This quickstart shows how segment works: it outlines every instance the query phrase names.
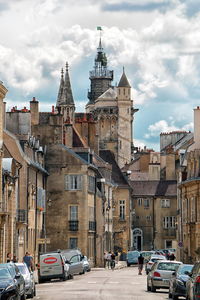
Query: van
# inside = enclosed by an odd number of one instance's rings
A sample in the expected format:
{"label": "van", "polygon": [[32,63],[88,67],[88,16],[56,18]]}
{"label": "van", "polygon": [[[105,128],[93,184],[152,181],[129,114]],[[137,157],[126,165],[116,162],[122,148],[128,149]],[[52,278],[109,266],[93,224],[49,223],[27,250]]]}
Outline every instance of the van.
{"label": "van", "polygon": [[38,269],[38,279],[39,283],[45,282],[46,280],[50,280],[55,278],[59,278],[62,280],[66,280],[71,277],[70,276],[69,269],[69,265],[65,263],[65,258],[61,253],[57,252],[53,252],[49,253],[41,254],[40,257]]}
{"label": "van", "polygon": [[80,275],[85,273],[85,270],[83,261],[84,257],[79,249],[69,249],[65,250],[61,250],[62,255],[65,257],[65,260],[68,265],[69,263],[69,272],[71,276],[75,275],[76,274],[80,274]]}

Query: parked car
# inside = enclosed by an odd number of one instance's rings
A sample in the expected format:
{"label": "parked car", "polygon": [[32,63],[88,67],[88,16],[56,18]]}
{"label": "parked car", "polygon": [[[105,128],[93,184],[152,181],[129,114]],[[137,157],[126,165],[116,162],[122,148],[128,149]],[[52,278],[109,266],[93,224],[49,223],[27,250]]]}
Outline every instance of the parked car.
{"label": "parked car", "polygon": [[172,277],[170,281],[169,288],[169,298],[176,300],[180,297],[186,297],[186,283],[189,278],[189,275],[188,275],[191,271],[193,267],[193,265],[185,264],[181,264],[183,265],[180,265],[176,272],[172,273],[173,276]]}
{"label": "parked car", "polygon": [[65,261],[65,257],[59,252],[54,252],[50,253],[40,254],[40,261],[38,267],[38,279],[39,283],[45,282],[45,281],[57,278],[59,278],[62,280],[66,280],[70,278],[69,267],[69,266]]}
{"label": "parked car", "polygon": [[154,252],[156,251],[151,250],[153,251],[142,251],[141,250],[140,255],[141,253],[144,258],[144,262],[145,262],[149,261],[151,256],[156,253]]}
{"label": "parked car", "polygon": [[164,288],[169,288],[169,283],[172,276],[172,273],[175,272],[182,263],[183,262],[176,261],[160,260],[162,261],[157,261],[152,267],[151,271],[148,273],[147,280],[147,290],[149,291],[156,292],[156,289]]}
{"label": "parked car", "polygon": [[85,273],[84,265],[83,260],[84,256],[82,254],[80,250],[76,249],[69,249],[67,250],[62,250],[61,252],[62,254],[65,258],[66,263],[69,265],[69,272],[71,276],[78,274],[80,274],[80,275]]}
{"label": "parked car", "polygon": [[137,264],[138,262],[138,258],[140,254],[140,252],[138,251],[128,251],[127,254],[127,266],[129,267],[131,265]]}
{"label": "parked car", "polygon": [[82,258],[83,265],[85,272],[87,272],[91,271],[90,263],[89,262],[87,256],[84,256],[83,260]]}
{"label": "parked car", "polygon": [[11,299],[24,300],[26,299],[25,288],[25,283],[24,279],[19,270],[17,266],[16,266],[12,263],[6,263],[4,264],[0,264],[0,299]]}
{"label": "parked car", "polygon": [[145,269],[147,276],[152,267],[154,263],[155,263],[159,260],[166,260],[166,257],[161,255],[157,255],[155,254],[151,256],[149,261],[147,263],[146,262]]}
{"label": "parked car", "polygon": [[196,262],[193,267],[191,273],[189,274],[189,278],[186,284],[186,299],[189,300],[195,300],[200,299],[200,262]]}
{"label": "parked car", "polygon": [[15,263],[15,264],[18,268],[24,279],[25,283],[25,287],[27,298],[32,298],[37,295],[36,294],[35,282],[33,274],[33,273],[32,271],[31,273],[26,264],[22,263]]}

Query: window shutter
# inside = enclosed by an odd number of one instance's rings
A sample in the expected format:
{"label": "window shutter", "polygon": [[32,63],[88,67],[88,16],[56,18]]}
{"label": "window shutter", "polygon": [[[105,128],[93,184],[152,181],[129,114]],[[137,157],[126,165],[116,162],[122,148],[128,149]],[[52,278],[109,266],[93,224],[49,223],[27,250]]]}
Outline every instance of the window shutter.
{"label": "window shutter", "polygon": [[79,178],[77,178],[78,184],[77,185],[77,189],[80,190],[82,189],[82,176],[80,175],[76,176]]}
{"label": "window shutter", "polygon": [[69,183],[70,179],[70,176],[69,175],[65,175],[65,190],[69,190],[70,188],[69,189],[70,185],[70,181]]}

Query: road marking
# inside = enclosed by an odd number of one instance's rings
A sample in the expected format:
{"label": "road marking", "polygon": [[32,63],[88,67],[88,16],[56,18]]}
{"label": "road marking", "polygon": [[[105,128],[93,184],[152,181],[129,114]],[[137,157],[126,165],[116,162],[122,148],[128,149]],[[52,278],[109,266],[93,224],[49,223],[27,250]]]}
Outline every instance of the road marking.
{"label": "road marking", "polygon": [[88,282],[88,284],[96,284],[98,282]]}
{"label": "road marking", "polygon": [[119,284],[119,282],[108,282],[108,284]]}

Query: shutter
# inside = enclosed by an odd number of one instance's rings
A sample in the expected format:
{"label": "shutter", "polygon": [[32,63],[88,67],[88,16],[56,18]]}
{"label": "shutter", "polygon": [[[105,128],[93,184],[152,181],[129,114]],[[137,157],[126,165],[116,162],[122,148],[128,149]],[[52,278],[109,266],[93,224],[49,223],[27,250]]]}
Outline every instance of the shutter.
{"label": "shutter", "polygon": [[69,180],[70,182],[70,176],[69,175],[65,175],[65,190],[69,190],[70,188],[69,189],[70,185],[68,184],[70,184]]}
{"label": "shutter", "polygon": [[77,181],[78,185],[77,183],[77,189],[80,190],[82,189],[82,175],[77,175]]}

